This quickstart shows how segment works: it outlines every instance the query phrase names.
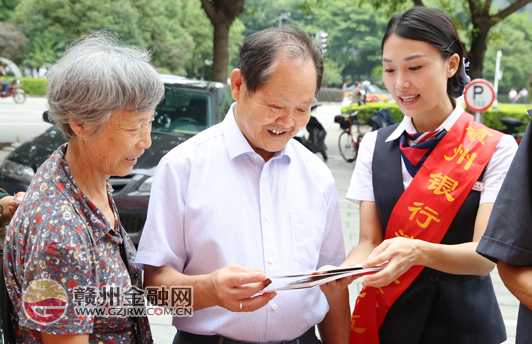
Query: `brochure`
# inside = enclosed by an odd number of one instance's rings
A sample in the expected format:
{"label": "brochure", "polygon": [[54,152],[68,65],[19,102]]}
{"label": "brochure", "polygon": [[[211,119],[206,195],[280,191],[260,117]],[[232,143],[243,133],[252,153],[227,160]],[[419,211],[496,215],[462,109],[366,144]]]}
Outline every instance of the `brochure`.
{"label": "brochure", "polygon": [[314,287],[342,278],[352,276],[361,276],[375,273],[381,270],[385,267],[386,263],[365,269],[359,264],[347,267],[343,267],[334,269],[321,271],[305,272],[288,275],[270,277],[269,280],[272,282],[267,289],[265,289],[261,292],[268,292],[299,289],[310,288]]}

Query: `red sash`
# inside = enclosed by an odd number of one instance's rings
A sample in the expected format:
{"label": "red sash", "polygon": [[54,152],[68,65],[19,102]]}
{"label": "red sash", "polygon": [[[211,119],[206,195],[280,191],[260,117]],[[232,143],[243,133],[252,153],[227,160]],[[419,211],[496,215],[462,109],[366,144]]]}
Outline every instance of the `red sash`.
{"label": "red sash", "polygon": [[[409,186],[402,195],[392,211],[385,235],[385,239],[397,237],[415,238],[433,243],[440,243],[460,208],[492,156],[498,143],[504,134],[500,133],[474,121],[474,116],[464,112],[450,130],[441,140],[419,170]],[[424,266],[413,266],[398,279],[389,285],[381,288],[364,287],[358,296],[352,318],[350,344],[379,344],[378,331],[390,307],[420,274]]]}

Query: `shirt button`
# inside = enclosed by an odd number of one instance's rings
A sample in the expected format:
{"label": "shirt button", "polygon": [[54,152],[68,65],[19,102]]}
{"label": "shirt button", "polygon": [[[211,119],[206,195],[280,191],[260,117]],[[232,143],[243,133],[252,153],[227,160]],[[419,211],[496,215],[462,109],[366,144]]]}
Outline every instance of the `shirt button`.
{"label": "shirt button", "polygon": [[269,264],[273,264],[273,259],[269,258],[271,259],[268,260]]}
{"label": "shirt button", "polygon": [[270,218],[269,215],[265,215],[264,218],[266,221],[269,221]]}
{"label": "shirt button", "polygon": [[262,179],[266,179],[266,176],[264,175],[262,175]]}
{"label": "shirt button", "polygon": [[256,155],[252,155],[252,157],[254,160],[258,158],[257,157]]}
{"label": "shirt button", "polygon": [[274,303],[271,307],[274,311],[275,310],[278,308],[277,304]]}
{"label": "shirt button", "polygon": [[430,281],[435,284],[437,283],[439,279],[438,278],[436,275],[431,275],[430,277]]}

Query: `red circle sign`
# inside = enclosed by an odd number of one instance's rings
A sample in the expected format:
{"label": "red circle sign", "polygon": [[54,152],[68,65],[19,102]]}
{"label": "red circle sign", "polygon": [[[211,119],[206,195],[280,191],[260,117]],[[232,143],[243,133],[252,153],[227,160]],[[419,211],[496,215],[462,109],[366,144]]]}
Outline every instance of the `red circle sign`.
{"label": "red circle sign", "polygon": [[464,92],[464,97],[467,107],[476,112],[481,112],[487,110],[493,103],[495,99],[495,94],[494,89],[492,85],[489,81],[482,79],[475,79],[469,83]]}

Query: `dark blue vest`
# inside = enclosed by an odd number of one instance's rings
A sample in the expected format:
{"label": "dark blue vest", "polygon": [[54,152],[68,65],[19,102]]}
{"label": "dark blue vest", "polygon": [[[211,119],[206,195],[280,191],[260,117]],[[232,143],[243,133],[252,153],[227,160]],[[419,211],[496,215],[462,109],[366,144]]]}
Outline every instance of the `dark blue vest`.
{"label": "dark blue vest", "polygon": [[[506,340],[506,332],[502,317],[494,292],[490,276],[460,275],[449,274],[425,267],[416,279],[391,307],[379,331],[380,344],[416,344],[421,343],[440,344],[493,344],[500,343]],[[401,168],[401,155],[399,147],[399,139],[385,143],[386,138],[397,128],[398,124],[378,130],[372,166],[373,176],[373,186],[376,204],[383,231],[385,232],[392,210],[404,191]],[[473,238],[475,221],[479,205],[480,192],[471,191],[452,223],[441,243],[446,245],[471,242]]]}

